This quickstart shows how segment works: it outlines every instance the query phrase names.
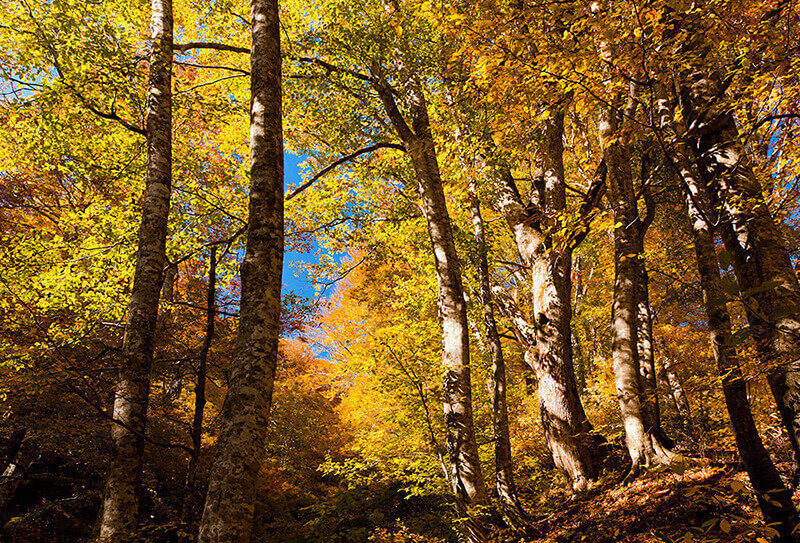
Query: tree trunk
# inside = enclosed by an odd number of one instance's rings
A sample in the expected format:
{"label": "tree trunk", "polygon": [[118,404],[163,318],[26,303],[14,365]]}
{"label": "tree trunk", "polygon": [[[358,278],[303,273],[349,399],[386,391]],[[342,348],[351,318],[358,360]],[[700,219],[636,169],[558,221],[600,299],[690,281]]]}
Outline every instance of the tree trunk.
{"label": "tree trunk", "polygon": [[[640,284],[642,280],[639,235],[640,222],[634,189],[630,150],[630,145],[621,134],[619,114],[605,110],[600,129],[605,159],[608,169],[609,197],[616,225],[614,232],[615,244],[615,280],[612,307],[612,355],[616,386],[626,438],[626,443],[632,464],[628,479],[636,476],[642,466],[647,467],[654,463],[668,463],[672,456],[649,430],[650,426],[642,400],[643,393],[638,346],[638,320]],[[632,112],[625,116],[629,119],[634,108],[629,104],[628,109]]]}
{"label": "tree trunk", "polygon": [[[637,282],[637,351],[639,358],[639,366],[642,400],[647,432],[652,436],[655,446],[666,449],[674,448],[674,442],[667,436],[662,428],[654,353],[653,316],[649,294],[649,278],[642,258],[639,268],[640,276]],[[649,149],[644,151],[642,159],[641,192],[644,197],[646,208],[644,217],[637,211],[637,254],[643,255],[646,234],[655,217],[655,205],[650,188],[650,160]]]}
{"label": "tree trunk", "polygon": [[13,431],[9,438],[9,443],[4,452],[0,466],[0,527],[5,525],[8,519],[8,513],[16,494],[21,479],[24,475],[24,470],[20,463],[18,457],[27,433],[27,429],[18,429]]}
{"label": "tree trunk", "polygon": [[640,268],[641,275],[638,284],[637,300],[638,306],[637,318],[638,322],[637,337],[637,347],[640,363],[640,373],[642,386],[643,404],[649,424],[648,430],[662,436],[660,410],[658,399],[655,365],[652,323],[652,313],[649,301],[648,276],[643,264]]}
{"label": "tree trunk", "polygon": [[638,216],[630,205],[635,202],[630,171],[630,157],[624,144],[615,141],[606,148],[605,157],[608,167],[609,191],[616,223],[615,234],[615,278],[612,307],[612,351],[613,367],[628,451],[632,461],[631,474],[636,475],[641,465],[649,466],[655,454],[646,432],[646,423],[641,402],[641,391],[637,341],[638,337],[637,320],[638,305],[637,284],[641,277],[638,253],[631,224]]}
{"label": "tree trunk", "polygon": [[721,234],[726,248],[731,256],[763,368],[795,454],[795,460],[800,468],[800,287],[782,237],[761,192],[761,187],[748,156],[742,146],[734,117],[724,105],[724,95],[717,91],[720,87],[719,78],[697,71],[691,74],[688,88],[689,104],[687,115],[701,171],[709,182],[707,188],[712,204],[723,209]]}
{"label": "tree trunk", "polygon": [[159,299],[166,258],[166,243],[172,175],[172,112],[171,79],[173,48],[172,0],[152,0],[150,67],[147,121],[147,170],[135,271],[123,342],[122,355],[113,410],[114,423],[112,427],[113,456],[108,470],[99,538],[101,542],[120,542],[131,538],[137,522],[146,419]]}
{"label": "tree trunk", "polygon": [[483,315],[484,325],[492,361],[493,390],[492,399],[492,411],[495,440],[495,456],[496,488],[504,513],[515,523],[525,522],[527,516],[519,502],[513,472],[506,394],[506,383],[505,364],[500,336],[497,329],[494,311],[494,303],[491,290],[488,261],[488,251],[485,238],[483,221],[480,210],[480,204],[474,180],[470,180],[468,188],[470,210],[473,226],[476,249],[476,263],[480,284],[480,301]]}
{"label": "tree trunk", "polygon": [[428,116],[426,103],[420,82],[413,74],[405,79],[401,93],[404,97],[410,126],[400,112],[394,99],[394,92],[382,78],[380,66],[373,62],[371,69],[373,84],[382,101],[388,117],[405,147],[414,168],[433,250],[438,284],[438,313],[442,331],[442,361],[444,369],[443,388],[445,421],[452,490],[460,510],[471,518],[463,524],[469,541],[480,541],[487,536],[487,527],[474,516],[473,506],[486,504],[487,498],[475,437],[472,404],[469,347],[469,330],[461,276],[461,269],[456,250]]}
{"label": "tree trunk", "polygon": [[563,113],[556,112],[545,122],[541,180],[532,204],[527,209],[508,169],[501,171],[497,177],[499,191],[497,204],[511,229],[518,249],[531,274],[536,354],[532,361],[536,372],[542,421],[548,445],[556,466],[567,474],[576,490],[585,489],[598,475],[600,455],[598,448],[599,443],[586,416],[578,394],[573,364],[571,328],[571,246],[557,243],[543,233],[542,222],[556,216],[566,208],[566,202],[563,163]]}
{"label": "tree trunk", "polygon": [[[704,300],[708,321],[712,349],[722,381],[724,395],[738,449],[757,497],[766,524],[776,527],[781,534],[781,541],[797,541],[793,532],[797,523],[797,511],[791,499],[791,493],[784,485],[764,446],[753,419],[746,388],[736,352],[731,343],[731,324],[725,301],[725,296],[720,286],[719,268],[713,242],[713,236],[708,225],[690,197],[686,199],[692,224],[696,256],[704,294]],[[698,197],[697,186],[693,183],[688,188]]]}
{"label": "tree trunk", "polygon": [[683,422],[684,426],[690,425],[691,421],[691,412],[689,403],[681,380],[674,367],[675,363],[669,356],[663,356],[662,361],[665,376],[670,393],[676,405],[676,409]]}
{"label": "tree trunk", "polygon": [[719,267],[711,229],[698,205],[702,197],[688,161],[679,150],[675,153],[686,188],[688,213],[692,228],[697,263],[703,291],[712,349],[722,381],[724,395],[738,449],[754,489],[766,523],[777,528],[781,535],[780,541],[795,541],[794,529],[797,523],[797,511],[791,499],[791,493],[784,485],[764,446],[753,419],[746,388],[736,351],[731,342],[731,324],[726,305],[726,297],[720,285]]}
{"label": "tree trunk", "polygon": [[[721,286],[719,267],[712,229],[707,218],[710,208],[693,169],[687,146],[679,140],[678,134],[686,133],[683,127],[676,122],[666,95],[662,90],[659,98],[658,107],[661,127],[669,146],[669,159],[684,185],[688,215],[691,225],[698,271],[700,277],[713,355],[717,364],[732,428],[739,452],[754,489],[766,523],[776,528],[780,532],[779,540],[787,543],[797,541],[797,535],[793,533],[797,524],[797,511],[792,500],[792,494],[785,486],[764,446],[754,421],[741,368],[736,350],[732,343],[731,322],[726,303],[726,296]],[[665,368],[668,372],[668,358],[665,358]]]}
{"label": "tree trunk", "polygon": [[196,502],[196,472],[201,450],[204,410],[206,402],[205,392],[208,356],[214,335],[216,307],[215,306],[217,251],[216,246],[212,246],[209,255],[209,265],[206,307],[206,328],[204,340],[199,356],[194,392],[195,392],[195,406],[190,434],[192,442],[192,450],[187,468],[181,516],[183,522],[188,523],[192,517]]}
{"label": "tree trunk", "polygon": [[229,543],[250,541],[258,482],[269,419],[278,351],[284,235],[283,212],[283,157],[280,38],[277,0],[251,0],[252,35],[251,56],[251,113],[250,138],[251,182],[246,250],[241,269],[241,299],[237,345],[222,418],[222,424],[198,538],[199,543],[223,542]]}
{"label": "tree trunk", "polygon": [[164,328],[171,321],[172,315],[172,306],[174,299],[174,291],[178,273],[178,269],[177,264],[169,264],[164,271],[160,296],[159,314],[158,319]]}

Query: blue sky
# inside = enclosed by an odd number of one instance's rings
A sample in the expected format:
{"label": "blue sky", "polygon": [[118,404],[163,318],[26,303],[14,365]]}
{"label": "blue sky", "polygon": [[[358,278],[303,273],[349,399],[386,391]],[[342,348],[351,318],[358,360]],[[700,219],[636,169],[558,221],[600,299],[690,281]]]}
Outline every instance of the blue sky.
{"label": "blue sky", "polygon": [[[314,253],[302,253],[295,251],[285,252],[284,261],[282,286],[283,294],[292,291],[301,296],[309,298],[313,297],[315,293],[314,285],[302,274],[292,267],[292,263],[303,262],[310,262],[314,260]],[[299,157],[285,152],[284,157],[284,187],[286,188],[292,184],[296,186],[300,184],[301,180],[299,164],[305,160],[303,157]]]}

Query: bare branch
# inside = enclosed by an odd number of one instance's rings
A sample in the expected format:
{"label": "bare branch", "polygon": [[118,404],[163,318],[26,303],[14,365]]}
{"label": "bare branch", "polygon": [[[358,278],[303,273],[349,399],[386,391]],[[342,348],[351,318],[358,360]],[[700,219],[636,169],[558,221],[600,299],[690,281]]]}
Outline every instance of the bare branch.
{"label": "bare branch", "polygon": [[173,50],[183,53],[193,49],[201,49],[222,51],[249,54],[251,49],[244,47],[221,43],[209,42],[191,42],[184,44],[173,44]]}
{"label": "bare branch", "polygon": [[324,68],[329,72],[335,72],[347,74],[372,84],[373,80],[371,77],[351,69],[342,68],[315,57],[298,57],[296,60],[303,63],[310,63],[318,65]]}
{"label": "bare branch", "polygon": [[295,189],[288,193],[285,197],[285,201],[289,201],[308,188],[312,185],[319,179],[340,165],[347,162],[351,161],[359,156],[363,155],[382,148],[388,148],[406,151],[405,147],[399,144],[383,142],[379,142],[366,147],[342,157],[326,167],[316,174],[310,179]]}

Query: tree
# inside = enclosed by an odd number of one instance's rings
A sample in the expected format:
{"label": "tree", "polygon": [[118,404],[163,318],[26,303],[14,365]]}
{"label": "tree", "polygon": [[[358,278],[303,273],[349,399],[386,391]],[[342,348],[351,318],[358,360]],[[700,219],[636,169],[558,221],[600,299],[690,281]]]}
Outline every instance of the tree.
{"label": "tree", "polygon": [[731,330],[731,320],[727,307],[727,298],[721,284],[718,259],[714,245],[714,233],[708,219],[711,209],[692,163],[689,147],[680,139],[682,134],[686,134],[685,128],[675,121],[670,102],[663,91],[658,104],[660,121],[668,148],[669,158],[684,188],[688,217],[691,224],[696,259],[702,287],[712,350],[722,382],[725,399],[739,453],[745,465],[751,482],[756,490],[758,502],[767,523],[778,527],[781,541],[791,542],[796,540],[797,511],[791,499],[791,492],[786,488],[764,446],[754,421],[743,376]]}
{"label": "tree", "polygon": [[171,85],[173,24],[171,0],[152,0],[152,11],[150,53],[150,71],[147,122],[147,174],[135,270],[123,341],[122,358],[114,403],[112,432],[114,455],[108,472],[100,532],[100,541],[120,541],[130,538],[137,522],[140,481],[150,386],[150,375],[161,285],[166,262],[166,241],[172,179],[172,89]]}
{"label": "tree", "polygon": [[252,528],[256,480],[259,474],[270,410],[277,359],[280,322],[280,298],[283,257],[283,154],[280,35],[277,3],[273,0],[253,0],[251,7],[251,121],[250,144],[251,180],[246,250],[241,269],[241,296],[238,339],[218,441],[218,449],[209,484],[198,540],[202,542],[223,541],[249,541]]}
{"label": "tree", "polygon": [[[452,491],[464,512],[474,513],[474,507],[486,504],[486,493],[476,444],[473,418],[470,368],[469,329],[461,275],[460,264],[453,237],[422,85],[417,74],[401,72],[402,95],[404,99],[408,122],[401,114],[394,99],[393,91],[384,77],[379,64],[375,61],[370,68],[373,84],[384,106],[386,114],[409,155],[417,177],[423,212],[426,218],[435,261],[439,292],[437,305],[442,331],[442,364],[444,368],[443,384],[445,419]],[[465,524],[470,540],[480,541],[485,535],[483,526],[473,521]]]}
{"label": "tree", "polygon": [[616,385],[626,437],[626,443],[632,463],[629,477],[635,477],[642,466],[647,467],[654,463],[669,463],[672,456],[655,432],[656,428],[649,419],[645,401],[639,346],[639,294],[644,292],[642,265],[640,261],[641,241],[641,225],[634,188],[630,140],[623,133],[635,115],[636,105],[635,96],[636,86],[631,82],[629,95],[615,101],[613,108],[604,110],[600,128],[605,160],[608,165],[608,195],[616,222],[614,231],[615,277],[612,316],[612,345]]}
{"label": "tree", "polygon": [[475,266],[478,270],[480,304],[483,315],[484,327],[492,362],[492,413],[495,441],[495,458],[496,488],[504,513],[516,523],[524,522],[527,516],[519,501],[515,482],[511,451],[506,388],[507,384],[505,364],[501,340],[497,327],[494,308],[495,306],[491,286],[488,261],[488,252],[480,206],[480,202],[474,180],[470,180],[468,187],[469,208],[472,221],[475,241]]}

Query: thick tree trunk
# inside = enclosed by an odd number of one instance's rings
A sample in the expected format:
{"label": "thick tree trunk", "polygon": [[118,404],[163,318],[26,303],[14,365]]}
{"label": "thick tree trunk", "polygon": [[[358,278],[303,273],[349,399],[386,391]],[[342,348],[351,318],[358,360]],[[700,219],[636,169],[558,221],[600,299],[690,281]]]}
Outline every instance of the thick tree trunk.
{"label": "thick tree trunk", "polygon": [[483,221],[480,209],[480,203],[474,181],[470,180],[468,189],[470,211],[473,227],[476,250],[476,263],[480,284],[480,298],[486,335],[492,362],[492,411],[495,440],[495,465],[497,494],[504,512],[515,523],[524,522],[527,517],[519,502],[513,472],[506,393],[506,381],[505,364],[500,337],[496,325],[493,296],[491,290],[488,261],[488,251],[485,238]]}
{"label": "thick tree trunk", "polygon": [[196,502],[196,477],[197,467],[201,451],[204,409],[206,402],[206,397],[205,393],[208,357],[214,335],[216,310],[216,267],[217,263],[216,246],[212,246],[209,255],[209,266],[206,305],[206,327],[204,341],[199,356],[194,390],[195,396],[194,412],[190,434],[192,442],[192,450],[187,468],[181,516],[182,522],[189,522],[192,518]]}
{"label": "thick tree trunk", "polygon": [[532,360],[537,378],[541,415],[546,438],[556,466],[567,474],[576,490],[582,490],[598,475],[600,456],[598,448],[599,443],[586,416],[578,394],[573,364],[571,328],[571,247],[566,244],[554,244],[552,239],[543,234],[541,222],[565,210],[566,202],[563,163],[563,113],[557,112],[545,123],[542,156],[542,175],[531,207],[526,208],[509,171],[505,170],[498,175],[498,206],[513,233],[516,244],[524,261],[530,268],[532,288],[536,354]]}
{"label": "thick tree trunk", "polygon": [[135,271],[123,342],[122,355],[113,410],[114,423],[112,427],[113,456],[108,470],[99,538],[101,542],[121,542],[131,538],[137,522],[144,441],[155,331],[157,322],[159,298],[166,258],[166,243],[172,175],[172,115],[171,78],[173,46],[172,0],[152,0],[151,40],[147,124],[147,170]]}
{"label": "thick tree trunk", "polygon": [[638,220],[633,191],[629,152],[623,143],[613,141],[605,150],[605,157],[608,167],[609,193],[616,223],[615,234],[615,278],[612,307],[612,353],[613,367],[628,451],[632,461],[631,475],[636,475],[641,465],[649,466],[656,454],[647,435],[647,422],[643,410],[639,367],[637,314],[638,310],[638,281],[642,280],[633,223]]}
{"label": "thick tree trunk", "polygon": [[460,509],[471,518],[463,524],[469,541],[481,541],[487,536],[487,527],[473,516],[473,506],[486,504],[487,496],[480,465],[473,420],[469,347],[469,327],[464,299],[460,265],[455,245],[425,100],[421,84],[415,76],[406,77],[402,91],[411,126],[406,121],[395,103],[393,91],[382,78],[379,65],[375,64],[371,67],[373,83],[384,105],[387,115],[405,147],[414,168],[433,250],[438,284],[438,313],[442,331],[443,395],[448,454],[450,463],[450,479],[452,490]]}
{"label": "thick tree trunk", "polygon": [[252,39],[251,52],[251,120],[250,137],[251,181],[246,249],[241,268],[241,294],[239,326],[236,350],[224,409],[221,416],[222,424],[198,538],[199,543],[223,542],[230,543],[250,541],[255,501],[270,412],[277,359],[280,322],[280,301],[284,239],[282,106],[280,37],[277,0],[251,0]]}
{"label": "thick tree trunk", "polygon": [[747,307],[747,313],[764,370],[795,454],[795,459],[800,467],[800,286],[778,227],[763,197],[760,185],[748,156],[740,143],[738,129],[733,115],[725,108],[718,78],[698,71],[692,74],[688,89],[689,107],[687,112],[696,153],[702,173],[709,181],[707,188],[712,204],[723,209],[721,234],[726,248],[731,254],[735,273]]}

